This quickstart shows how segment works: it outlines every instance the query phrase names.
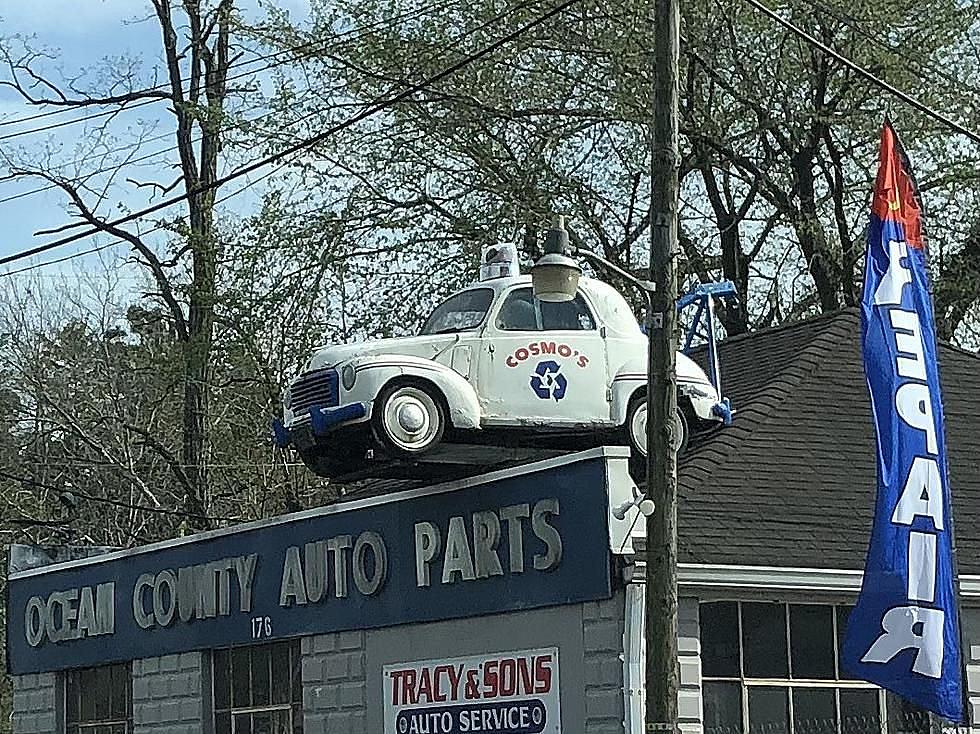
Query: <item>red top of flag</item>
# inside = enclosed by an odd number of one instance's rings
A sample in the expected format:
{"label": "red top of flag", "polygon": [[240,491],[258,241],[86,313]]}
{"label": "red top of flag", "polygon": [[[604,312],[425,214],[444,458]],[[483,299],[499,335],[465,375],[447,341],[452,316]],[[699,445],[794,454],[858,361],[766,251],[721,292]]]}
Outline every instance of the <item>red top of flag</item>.
{"label": "red top of flag", "polygon": [[921,212],[921,202],[908,159],[897,135],[890,122],[886,120],[882,129],[880,147],[879,164],[872,205],[872,212],[882,220],[891,220],[903,225],[907,245],[921,250],[924,246]]}

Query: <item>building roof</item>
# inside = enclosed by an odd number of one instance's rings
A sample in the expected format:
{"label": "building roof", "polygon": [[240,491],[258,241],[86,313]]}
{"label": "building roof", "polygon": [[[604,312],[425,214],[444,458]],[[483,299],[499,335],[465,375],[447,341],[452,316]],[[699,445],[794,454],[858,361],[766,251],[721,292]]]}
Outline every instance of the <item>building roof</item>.
{"label": "building roof", "polygon": [[[863,569],[870,531],[876,487],[873,423],[861,355],[859,310],[852,308],[799,323],[727,339],[719,345],[723,387],[737,411],[733,425],[716,431],[688,450],[679,468],[679,561],[693,563],[845,569]],[[939,353],[946,422],[949,470],[961,573],[980,573],[980,433],[975,422],[980,411],[980,357],[942,343]]]}

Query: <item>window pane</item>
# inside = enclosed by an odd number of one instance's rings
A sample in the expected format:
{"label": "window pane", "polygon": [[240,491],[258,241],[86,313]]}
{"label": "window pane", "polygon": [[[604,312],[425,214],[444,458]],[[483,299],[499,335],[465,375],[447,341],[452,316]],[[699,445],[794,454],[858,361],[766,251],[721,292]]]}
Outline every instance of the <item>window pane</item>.
{"label": "window pane", "polygon": [[[218,650],[213,653],[213,667],[214,703],[216,711],[230,708],[231,704],[230,697],[230,650]],[[230,730],[230,720],[228,726]]]}
{"label": "window pane", "polygon": [[273,734],[274,730],[273,726],[274,716],[274,712],[260,712],[252,715],[252,734]]}
{"label": "window pane", "polygon": [[790,633],[792,674],[794,678],[819,679],[833,679],[835,675],[834,648],[833,607],[813,605],[790,605]]}
{"label": "window pane", "polygon": [[272,646],[271,652],[272,674],[272,703],[277,704],[290,703],[291,672],[290,665],[290,646],[286,644],[277,644]]}
{"label": "window pane", "polygon": [[888,692],[886,699],[888,730],[889,734],[926,734],[930,731],[928,714],[912,704]]}
{"label": "window pane", "polygon": [[215,719],[215,734],[231,734],[231,714],[227,712],[216,714]]}
{"label": "window pane", "polygon": [[128,718],[128,705],[130,674],[128,665],[114,665],[111,670],[110,716],[114,720],[124,720]]}
{"label": "window pane", "polygon": [[840,694],[840,712],[843,734],[881,734],[878,690],[866,689],[841,689]]}
{"label": "window pane", "polygon": [[246,707],[252,705],[249,694],[251,686],[249,668],[249,661],[250,657],[248,648],[235,648],[231,652],[232,705],[236,707]]}
{"label": "window pane", "polygon": [[705,734],[729,734],[733,729],[740,730],[742,722],[741,691],[741,684],[732,682],[720,682],[704,681],[702,690],[704,709],[704,718]]}
{"label": "window pane", "polygon": [[843,648],[843,643],[848,620],[853,607],[849,606],[839,606],[836,608],[837,620],[837,649],[838,671],[838,678],[842,680],[858,680],[845,672],[841,663],[840,652]]}
{"label": "window pane", "polygon": [[110,710],[109,704],[111,687],[111,666],[101,666],[92,670],[91,684],[82,695],[94,698],[94,715],[96,721],[109,720]]}
{"label": "window pane", "polygon": [[532,288],[522,288],[511,292],[507,297],[498,314],[496,321],[497,328],[509,331],[535,331],[539,330]]}
{"label": "window pane", "polygon": [[750,730],[763,729],[768,734],[781,734],[789,731],[789,720],[788,699],[789,689],[772,687],[751,687],[748,689],[749,717]]}
{"label": "window pane", "polygon": [[700,633],[702,648],[702,665],[703,675],[709,677],[740,677],[739,648],[737,606],[737,602],[720,602],[699,605]]}
{"label": "window pane", "polygon": [[271,702],[270,652],[270,646],[264,645],[251,648],[252,702],[254,706],[265,706]]}
{"label": "window pane", "polygon": [[742,603],[742,620],[744,673],[746,677],[763,678],[788,678],[785,606],[780,604],[754,603]]}
{"label": "window pane", "polygon": [[94,721],[96,716],[96,697],[90,693],[92,679],[90,670],[76,672],[79,691],[80,710],[79,723],[83,723],[89,721]]}
{"label": "window pane", "polygon": [[544,330],[591,330],[595,328],[593,319],[581,295],[577,295],[573,300],[564,302],[538,302],[541,313],[542,324]]}
{"label": "window pane", "polygon": [[77,682],[77,673],[70,671],[66,675],[66,722],[69,724],[77,723],[79,719],[79,694]]}
{"label": "window pane", "polygon": [[302,674],[302,660],[300,652],[300,644],[298,640],[295,640],[290,643],[290,657],[292,665],[292,702],[296,704],[302,705],[303,701]]}
{"label": "window pane", "polygon": [[233,730],[233,734],[252,734],[252,729],[251,714],[235,714],[233,720],[234,727]]}
{"label": "window pane", "polygon": [[834,689],[810,688],[793,689],[793,710],[794,734],[836,734],[836,701]]}

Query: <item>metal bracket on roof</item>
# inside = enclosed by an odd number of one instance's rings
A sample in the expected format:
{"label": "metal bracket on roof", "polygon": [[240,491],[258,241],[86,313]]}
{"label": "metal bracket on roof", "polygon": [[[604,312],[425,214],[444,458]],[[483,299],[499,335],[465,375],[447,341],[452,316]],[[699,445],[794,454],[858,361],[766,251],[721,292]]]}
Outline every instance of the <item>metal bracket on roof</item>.
{"label": "metal bracket on roof", "polygon": [[701,338],[707,344],[708,372],[709,378],[719,397],[719,402],[714,408],[716,413],[726,425],[730,424],[734,412],[728,399],[723,397],[721,382],[721,374],[717,351],[716,322],[714,308],[714,299],[719,298],[732,299],[738,296],[734,283],[728,280],[709,283],[699,283],[677,300],[678,312],[689,306],[696,306],[695,314],[687,330],[682,351],[687,355],[694,348],[696,339]]}

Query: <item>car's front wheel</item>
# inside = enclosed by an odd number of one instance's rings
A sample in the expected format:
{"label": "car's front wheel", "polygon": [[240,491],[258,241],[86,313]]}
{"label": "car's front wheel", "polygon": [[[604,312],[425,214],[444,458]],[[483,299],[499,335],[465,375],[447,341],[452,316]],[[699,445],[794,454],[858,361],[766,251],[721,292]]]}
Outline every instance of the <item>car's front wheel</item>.
{"label": "car's front wheel", "polygon": [[385,387],[374,401],[372,420],[375,436],[388,451],[397,456],[409,457],[421,454],[437,445],[441,440],[445,431],[446,415],[441,398],[433,389],[421,383],[397,383]]}
{"label": "car's front wheel", "polygon": [[[645,396],[637,396],[631,401],[628,412],[626,426],[627,433],[632,455],[632,464],[636,470],[645,470],[645,463],[647,452],[647,404]],[[676,411],[674,430],[674,444],[678,455],[683,454],[687,447],[689,438],[689,428],[687,418],[679,405]]]}

